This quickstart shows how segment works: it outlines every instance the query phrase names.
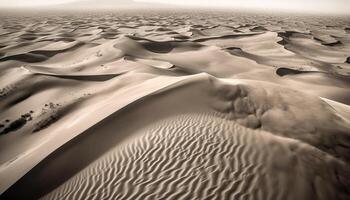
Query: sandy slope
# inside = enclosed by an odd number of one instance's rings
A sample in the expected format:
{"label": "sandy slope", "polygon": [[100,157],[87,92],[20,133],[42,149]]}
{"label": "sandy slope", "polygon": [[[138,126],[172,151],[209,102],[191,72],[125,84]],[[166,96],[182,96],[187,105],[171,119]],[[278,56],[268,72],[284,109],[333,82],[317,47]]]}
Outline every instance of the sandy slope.
{"label": "sandy slope", "polygon": [[149,199],[350,199],[350,93],[349,64],[350,36],[347,18],[292,17],[219,13],[195,13],[161,12],[136,14],[122,12],[117,14],[103,13],[74,15],[59,14],[44,18],[38,15],[23,16],[15,15],[1,16],[0,39],[0,183],[1,199]]}

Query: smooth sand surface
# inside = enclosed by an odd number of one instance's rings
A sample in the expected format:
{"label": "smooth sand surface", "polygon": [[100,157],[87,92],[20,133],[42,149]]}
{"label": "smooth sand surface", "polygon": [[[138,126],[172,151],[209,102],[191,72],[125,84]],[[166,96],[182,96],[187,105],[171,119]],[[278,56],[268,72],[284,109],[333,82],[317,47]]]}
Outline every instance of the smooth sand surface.
{"label": "smooth sand surface", "polygon": [[279,15],[239,14],[220,12],[169,12],[129,13],[125,11],[112,13],[32,15],[26,14],[0,14],[0,199],[253,199],[350,199],[350,19],[343,17],[289,16]]}

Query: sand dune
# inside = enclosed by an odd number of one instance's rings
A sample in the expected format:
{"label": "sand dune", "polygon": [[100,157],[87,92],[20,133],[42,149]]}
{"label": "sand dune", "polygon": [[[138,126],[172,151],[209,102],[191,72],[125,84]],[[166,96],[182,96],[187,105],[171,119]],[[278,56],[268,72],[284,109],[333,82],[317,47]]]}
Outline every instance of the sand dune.
{"label": "sand dune", "polygon": [[[340,168],[346,173],[350,172],[343,163],[339,163],[332,158],[327,158],[323,153],[298,142],[275,137],[265,132],[253,131],[228,121],[208,115],[181,115],[166,120],[136,134],[141,135],[131,143],[112,150],[101,157],[56,190],[42,199],[141,199],[147,198],[160,199],[184,199],[188,198],[233,199],[315,199],[319,198],[340,199],[348,194],[341,193],[345,186],[343,182],[338,182],[336,173],[328,168]],[[289,175],[295,171],[295,167],[302,178],[298,179]],[[313,162],[313,169],[308,168],[308,162]],[[304,157],[305,151],[311,157]],[[297,186],[286,190],[291,185]],[[322,189],[327,186],[327,190]]]}
{"label": "sand dune", "polygon": [[347,18],[330,18],[307,16],[260,15],[217,12],[171,12],[135,13],[123,11],[117,13],[81,13],[77,14],[59,13],[44,17],[30,13],[1,15],[0,31],[0,199],[253,199],[350,199],[350,106],[350,38]]}
{"label": "sand dune", "polygon": [[[239,197],[283,199],[310,198],[329,196],[329,198],[342,198],[341,190],[349,183],[337,180],[335,171],[344,171],[344,176],[348,177],[347,167],[348,153],[342,146],[350,145],[347,131],[350,126],[349,122],[316,97],[301,94],[300,100],[291,98],[296,92],[284,93],[283,88],[261,83],[259,88],[252,82],[242,83],[238,82],[224,83],[204,74],[189,77],[168,89],[137,102],[110,116],[75,139],[65,145],[26,175],[12,193],[10,189],[7,195],[18,195],[18,190],[23,197],[41,197],[44,187],[48,190],[64,184],[46,197],[55,199],[59,198],[72,199],[76,198],[130,198],[134,195],[140,198],[160,198],[178,194],[173,198],[178,198],[182,195],[196,194],[196,186],[200,197],[214,198],[222,196],[226,198]],[[329,191],[319,194],[313,192],[311,187],[320,187],[318,182],[323,180],[334,180]],[[293,183],[296,179],[289,174],[295,164],[291,163],[300,163],[302,171],[296,169],[306,179]],[[279,93],[281,97],[271,98],[260,92],[262,88]],[[305,114],[298,110],[308,106],[308,102],[313,104],[316,111]],[[301,186],[290,193],[283,192],[289,183]],[[275,184],[279,185],[281,193],[269,194]],[[175,190],[177,184],[186,184],[182,192]],[[152,184],[169,185],[169,188],[156,188]],[[270,110],[266,105],[272,98],[275,102]],[[277,171],[281,174],[276,180],[270,180]],[[312,174],[307,163],[321,162],[312,166]],[[275,156],[286,156],[287,161],[281,161]],[[231,176],[236,182],[228,183],[227,176]],[[329,130],[329,124],[338,124],[338,126]],[[63,167],[64,163],[75,163],[70,167]],[[153,113],[148,115],[149,119],[144,119],[143,113]],[[143,189],[141,187],[154,188],[154,192]],[[314,119],[314,127],[307,122]],[[270,145],[276,145],[276,148],[265,148]],[[291,117],[298,119],[297,121],[287,120]],[[91,150],[91,145],[101,147]],[[310,157],[303,158],[306,151]],[[124,188],[125,194],[117,192]],[[194,183],[194,177],[200,178]],[[68,178],[79,171],[73,178]],[[295,130],[288,128],[298,126]],[[187,153],[178,155],[179,151]],[[158,160],[160,155],[164,161]],[[300,103],[301,98],[306,103]],[[28,183],[34,183],[29,188]],[[131,127],[129,120],[133,120]],[[169,169],[167,165],[174,167]]]}

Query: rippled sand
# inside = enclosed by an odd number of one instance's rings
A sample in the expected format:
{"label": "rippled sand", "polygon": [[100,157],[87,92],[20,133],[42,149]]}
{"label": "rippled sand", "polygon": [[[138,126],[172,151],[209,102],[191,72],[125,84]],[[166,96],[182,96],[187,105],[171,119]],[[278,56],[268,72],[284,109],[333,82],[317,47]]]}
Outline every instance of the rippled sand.
{"label": "rippled sand", "polygon": [[49,15],[22,13],[0,13],[0,187],[1,199],[255,199],[350,199],[350,19],[345,17],[328,17],[246,14],[218,12],[179,12],[175,11],[133,12],[124,11],[103,13],[53,13]]}

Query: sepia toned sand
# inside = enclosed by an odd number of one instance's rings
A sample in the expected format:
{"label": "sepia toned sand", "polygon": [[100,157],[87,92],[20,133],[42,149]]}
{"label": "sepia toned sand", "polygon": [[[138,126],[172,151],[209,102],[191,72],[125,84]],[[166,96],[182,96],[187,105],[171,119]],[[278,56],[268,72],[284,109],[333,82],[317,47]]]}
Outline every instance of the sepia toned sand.
{"label": "sepia toned sand", "polygon": [[346,17],[327,17],[253,14],[201,11],[185,12],[173,11],[131,12],[122,11],[98,13],[52,13],[48,15],[28,13],[0,13],[0,199],[255,199],[350,199],[350,20]]}

